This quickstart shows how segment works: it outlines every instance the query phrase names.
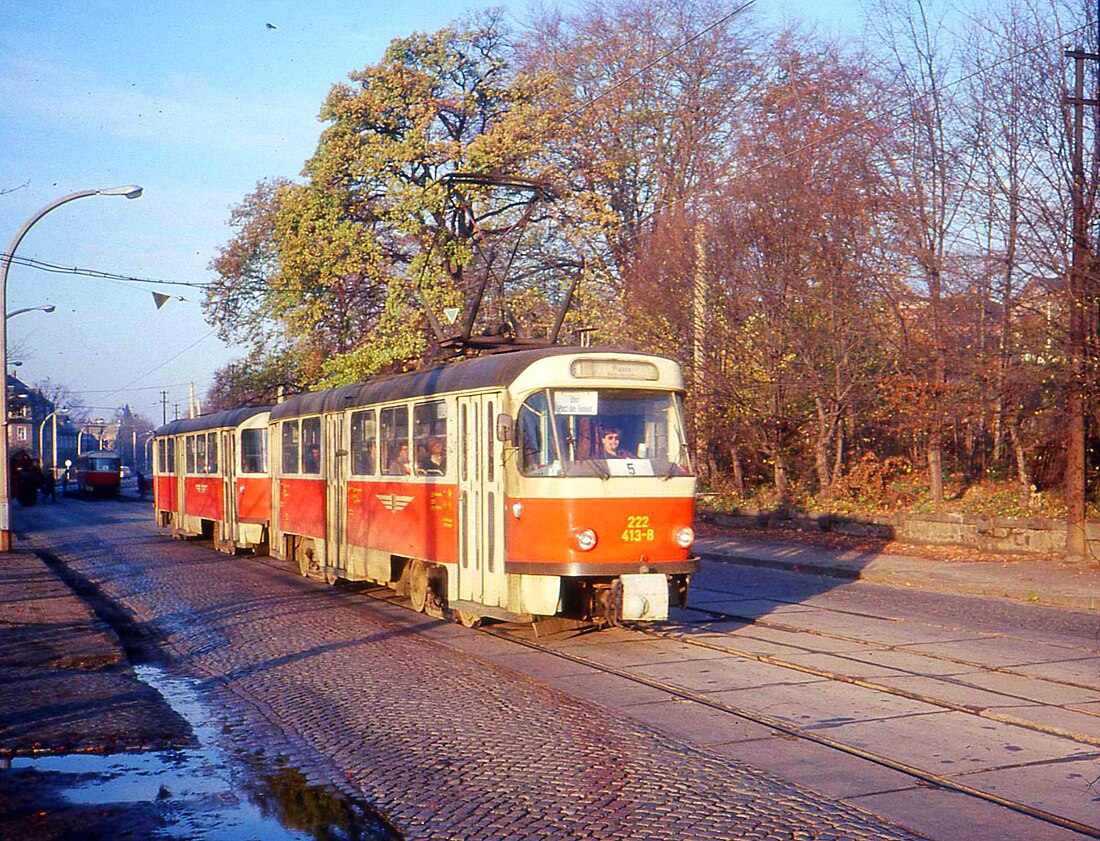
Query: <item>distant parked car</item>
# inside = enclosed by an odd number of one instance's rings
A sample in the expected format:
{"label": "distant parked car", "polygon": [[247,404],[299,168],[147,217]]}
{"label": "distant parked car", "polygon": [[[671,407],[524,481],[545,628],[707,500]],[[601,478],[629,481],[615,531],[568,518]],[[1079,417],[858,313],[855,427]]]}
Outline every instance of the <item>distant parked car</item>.
{"label": "distant parked car", "polygon": [[131,467],[123,464],[120,468],[120,478],[123,480],[129,479],[131,477],[132,473]]}

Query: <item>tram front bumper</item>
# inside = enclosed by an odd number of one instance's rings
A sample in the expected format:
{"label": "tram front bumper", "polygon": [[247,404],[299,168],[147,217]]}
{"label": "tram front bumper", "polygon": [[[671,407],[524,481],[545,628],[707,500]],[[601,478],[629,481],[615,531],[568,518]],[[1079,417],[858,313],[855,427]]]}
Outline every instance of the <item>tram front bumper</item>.
{"label": "tram front bumper", "polygon": [[667,576],[662,573],[621,574],[621,620],[626,621],[664,621],[668,619],[669,609],[669,588]]}

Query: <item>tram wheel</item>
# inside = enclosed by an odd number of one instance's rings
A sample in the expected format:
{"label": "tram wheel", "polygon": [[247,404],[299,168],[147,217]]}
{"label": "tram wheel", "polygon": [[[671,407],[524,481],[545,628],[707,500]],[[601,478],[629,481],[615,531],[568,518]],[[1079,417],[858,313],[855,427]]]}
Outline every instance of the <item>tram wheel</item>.
{"label": "tram wheel", "polygon": [[340,578],[335,569],[325,566],[324,579],[326,583],[331,586],[335,586],[340,579]]}
{"label": "tram wheel", "polygon": [[454,610],[453,615],[455,621],[467,628],[478,628],[482,623],[483,617],[468,611],[462,610]]}
{"label": "tram wheel", "polygon": [[411,560],[407,572],[408,577],[407,590],[413,608],[419,612],[424,612],[427,606],[429,589],[427,569],[424,563],[418,560]]}

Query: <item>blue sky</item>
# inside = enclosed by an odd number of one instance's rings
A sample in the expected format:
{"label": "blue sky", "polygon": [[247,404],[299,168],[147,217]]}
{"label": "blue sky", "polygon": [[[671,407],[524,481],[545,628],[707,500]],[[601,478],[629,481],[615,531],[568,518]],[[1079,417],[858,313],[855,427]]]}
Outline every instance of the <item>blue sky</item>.
{"label": "blue sky", "polygon": [[[228,212],[263,178],[297,175],[320,135],[316,114],[329,89],[351,72],[378,61],[390,40],[417,30],[432,31],[484,4],[436,0],[275,2],[144,0],[0,0],[0,193],[0,248],[5,249],[23,222],[48,202],[73,191],[129,184],[144,186],[142,198],[94,197],[71,202],[51,212],[32,229],[18,250],[18,257],[136,277],[203,283],[210,278],[209,263],[217,248],[229,239]],[[8,322],[9,359],[21,359],[18,375],[31,384],[48,379],[82,395],[91,415],[106,416],[124,402],[159,423],[161,390],[185,412],[189,382],[204,394],[216,369],[241,355],[240,349],[222,345],[202,318],[199,289],[158,287],[186,298],[155,309],[149,286],[52,273],[14,264],[8,278],[7,311],[49,303],[58,305],[53,315],[32,311]],[[758,0],[757,13],[772,19],[808,17],[826,28],[854,26],[857,0],[833,0],[801,6],[791,0]],[[525,19],[526,2],[499,3],[518,21]]]}

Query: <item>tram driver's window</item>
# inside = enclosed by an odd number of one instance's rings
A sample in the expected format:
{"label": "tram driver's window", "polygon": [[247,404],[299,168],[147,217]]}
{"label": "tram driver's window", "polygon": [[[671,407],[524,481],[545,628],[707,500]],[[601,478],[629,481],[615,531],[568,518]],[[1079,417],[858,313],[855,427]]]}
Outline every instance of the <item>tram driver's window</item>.
{"label": "tram driver's window", "polygon": [[301,423],[302,463],[302,473],[315,475],[320,473],[322,457],[321,446],[321,417],[304,418]]}
{"label": "tram driver's window", "polygon": [[377,442],[375,413],[371,411],[360,411],[352,414],[351,423],[351,437],[352,471],[353,475],[374,475],[376,471]]}
{"label": "tram driver's window", "polygon": [[295,474],[299,472],[298,466],[299,450],[299,427],[298,420],[287,421],[282,424],[282,474]]}
{"label": "tram driver's window", "polygon": [[217,433],[209,433],[207,436],[207,473],[217,473],[218,467]]}
{"label": "tram driver's window", "polygon": [[157,442],[157,448],[158,471],[161,475],[167,473],[166,466],[166,441],[162,439]]}
{"label": "tram driver's window", "polygon": [[381,462],[383,474],[395,476],[410,475],[411,471],[409,450],[408,419],[408,408],[404,406],[382,409],[380,418],[381,434]]}

